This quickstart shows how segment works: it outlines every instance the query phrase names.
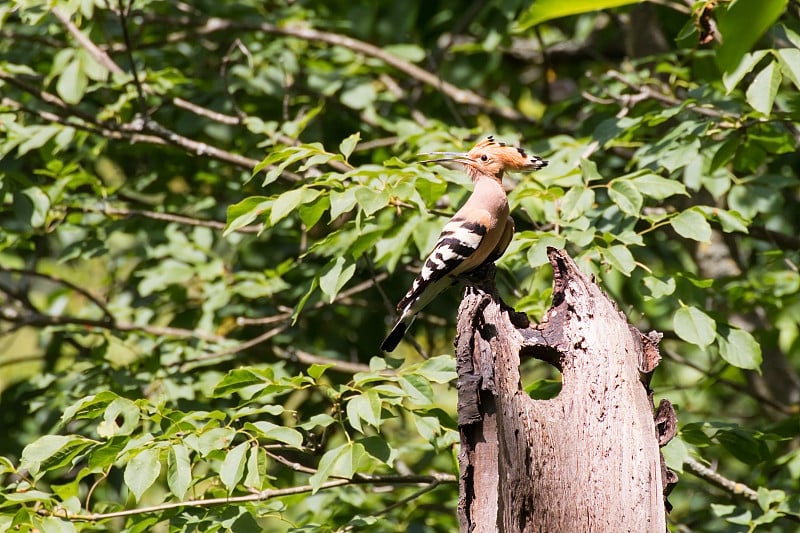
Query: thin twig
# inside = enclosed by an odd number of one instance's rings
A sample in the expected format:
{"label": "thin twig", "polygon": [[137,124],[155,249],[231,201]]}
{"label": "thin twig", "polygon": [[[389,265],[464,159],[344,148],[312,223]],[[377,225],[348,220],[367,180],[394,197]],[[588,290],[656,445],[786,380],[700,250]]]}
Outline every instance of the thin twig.
{"label": "thin twig", "polygon": [[[393,510],[404,506],[410,502],[433,490],[439,486],[440,482],[433,482],[423,487],[406,497],[396,501],[380,510],[372,513],[372,516],[380,516],[388,513]],[[352,522],[340,530],[343,532],[351,531],[356,527]]]}
{"label": "thin twig", "polygon": [[50,12],[64,25],[67,30],[84,49],[99,63],[112,73],[119,74],[124,72],[104,51],[100,49],[71,21],[69,16],[57,7],[53,7]]}
{"label": "thin twig", "polygon": [[230,46],[222,59],[220,69],[220,75],[223,82],[223,88],[225,93],[238,116],[240,121],[244,119],[247,115],[240,108],[230,88],[230,84],[228,74],[228,67],[234,50],[237,49],[243,53],[248,58],[251,69],[253,64],[253,58],[249,51],[238,37]]}
{"label": "thin twig", "polygon": [[738,392],[743,393],[750,396],[758,402],[768,405],[779,412],[786,415],[791,415],[795,413],[792,408],[762,394],[755,390],[752,390],[738,383],[731,381],[720,376],[715,376],[710,374],[710,369],[704,368],[690,359],[682,356],[670,350],[665,350],[662,346],[661,350],[664,355],[677,363],[682,364],[700,372],[717,383],[723,384]]}
{"label": "thin twig", "polygon": [[208,109],[178,97],[174,97],[171,102],[177,107],[181,108],[203,117],[214,121],[220,123],[234,126],[239,125],[243,122],[240,117],[229,115]]}
{"label": "thin twig", "polygon": [[[213,17],[205,20],[202,25],[185,32],[175,32],[169,36],[168,42],[182,42],[191,37],[190,34],[206,35],[223,31],[258,31],[269,34],[274,34],[321,42],[343,47],[363,55],[376,58],[412,78],[438,90],[458,104],[475,106],[511,120],[522,121],[532,120],[513,108],[499,106],[487,99],[467,89],[462,89],[442,80],[436,75],[420,67],[369,43],[344,35],[300,26],[279,26],[265,22],[252,22],[232,21]],[[175,23],[187,23],[188,19],[177,19]]]}
{"label": "thin twig", "polygon": [[286,323],[269,330],[251,339],[239,343],[229,348],[219,351],[206,353],[192,358],[191,360],[181,363],[180,372],[186,372],[194,368],[196,363],[205,363],[218,360],[254,347],[267,341],[277,335],[288,329],[290,324]]}
{"label": "thin twig", "polygon": [[123,40],[126,50],[126,54],[129,60],[131,73],[137,96],[141,116],[146,119],[147,115],[146,100],[145,101],[144,90],[138,72],[133,55],[132,45],[127,26],[127,14],[131,5],[130,0],[127,7],[123,4],[123,0],[118,0],[119,16]]}
{"label": "thin twig", "polygon": [[63,285],[84,296],[98,307],[103,313],[108,320],[113,320],[113,316],[106,303],[92,293],[72,282],[54,275],[40,272],[34,270],[13,268],[0,267],[0,272],[4,272],[26,276],[36,277],[44,279]]}
{"label": "thin twig", "polygon": [[139,332],[157,336],[163,336],[183,339],[194,338],[213,343],[221,343],[230,341],[225,337],[198,330],[190,330],[181,328],[146,325],[139,325],[130,323],[105,320],[95,320],[76,317],[58,316],[37,313],[19,314],[11,312],[7,309],[3,309],[0,319],[13,323],[36,327],[73,325],[93,329],[111,330],[121,332]]}
{"label": "thin twig", "polygon": [[[156,220],[191,226],[203,227],[221,231],[227,227],[226,223],[214,220],[192,218],[187,216],[171,213],[106,206],[101,207],[85,206],[79,207],[68,207],[67,211],[77,211],[81,212],[102,214],[110,216],[133,217],[141,217]],[[263,224],[257,224],[238,228],[235,232],[251,234],[260,233],[263,229]]]}
{"label": "thin twig", "polygon": [[366,364],[358,363],[314,355],[303,350],[294,348],[289,350],[277,346],[273,346],[273,352],[281,358],[292,361],[296,361],[308,366],[315,364],[324,365],[330,365],[330,370],[348,374],[353,374],[370,371],[370,367]]}
{"label": "thin twig", "polygon": [[[94,132],[108,138],[117,140],[126,139],[133,143],[163,144],[172,144],[188,152],[198,155],[203,155],[251,171],[260,161],[221,149],[214,146],[188,138],[171,131],[152,120],[148,121],[146,125],[140,122],[111,127],[106,124],[97,122],[95,117],[87,114],[76,107],[68,105],[56,95],[32,86],[0,70],[0,80],[5,81],[35,96],[44,102],[66,111],[82,119],[87,123],[93,125],[97,128]],[[295,173],[284,170],[280,178],[294,183],[302,181],[302,177]]]}
{"label": "thin twig", "polygon": [[687,470],[701,478],[737,496],[741,495],[750,500],[757,501],[758,496],[756,491],[742,483],[731,480],[723,476],[692,457],[688,456],[683,460]]}
{"label": "thin twig", "polygon": [[[169,502],[157,505],[104,513],[71,513],[60,510],[53,511],[41,509],[39,513],[46,516],[56,516],[73,521],[97,521],[120,517],[161,512],[173,509],[209,507],[219,505],[265,501],[274,498],[312,492],[316,488],[310,485],[302,485],[280,489],[269,489],[248,495]],[[357,475],[350,479],[335,479],[322,483],[316,490],[324,490],[350,484],[373,484],[377,485],[420,484],[456,483],[455,475],[438,473],[430,475],[412,475],[408,476],[388,475]]]}

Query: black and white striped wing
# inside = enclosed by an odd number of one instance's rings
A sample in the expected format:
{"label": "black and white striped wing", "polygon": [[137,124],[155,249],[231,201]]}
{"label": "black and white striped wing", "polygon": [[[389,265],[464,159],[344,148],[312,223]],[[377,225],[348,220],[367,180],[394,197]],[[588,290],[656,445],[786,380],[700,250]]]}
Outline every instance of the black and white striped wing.
{"label": "black and white striped wing", "polygon": [[420,273],[415,279],[409,291],[396,307],[402,312],[412,309],[416,312],[423,308],[439,293],[450,284],[452,277],[476,266],[475,261],[470,260],[480,247],[488,229],[489,212],[481,210],[468,220],[458,217],[452,218],[444,228],[432,251],[426,260]]}

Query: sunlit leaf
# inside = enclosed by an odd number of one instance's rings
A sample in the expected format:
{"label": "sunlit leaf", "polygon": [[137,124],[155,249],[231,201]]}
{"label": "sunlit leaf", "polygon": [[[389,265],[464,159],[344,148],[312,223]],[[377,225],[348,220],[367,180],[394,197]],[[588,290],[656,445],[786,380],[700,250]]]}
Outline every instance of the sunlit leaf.
{"label": "sunlit leaf", "polygon": [[123,476],[126,485],[135,497],[137,501],[141,500],[142,496],[147,489],[151,487],[158,477],[161,470],[161,464],[159,458],[159,450],[152,448],[146,448],[135,455],[128,463],[125,468]]}
{"label": "sunlit leaf", "polygon": [[711,238],[711,227],[707,220],[700,212],[693,210],[687,210],[670,219],[670,224],[675,231],[683,237],[702,242],[708,242]]}
{"label": "sunlit leaf", "polygon": [[341,288],[346,284],[355,272],[355,264],[349,261],[344,256],[339,256],[330,262],[320,275],[319,282],[320,289],[328,296],[329,302],[333,302]]}
{"label": "sunlit leaf", "polygon": [[750,333],[741,329],[735,328],[725,328],[721,333],[721,337],[719,341],[720,355],[729,363],[737,367],[750,370],[758,370],[762,362],[762,354],[761,347]]}
{"label": "sunlit leaf", "polygon": [[765,115],[768,115],[772,109],[782,78],[780,70],[776,62],[772,61],[761,71],[756,75],[752,83],[746,91],[746,97],[749,104],[756,110]]}
{"label": "sunlit leaf", "polygon": [[182,444],[176,443],[170,447],[167,457],[167,484],[173,495],[180,499],[184,497],[192,481],[192,475],[191,466],[188,449]]}
{"label": "sunlit leaf", "polygon": [[573,15],[637,3],[642,0],[575,0],[568,2],[564,2],[560,0],[537,0],[521,15],[513,29],[515,31],[520,32],[546,21],[570,15]]}
{"label": "sunlit leaf", "polygon": [[709,316],[699,309],[687,306],[679,308],[675,313],[673,317],[673,327],[677,335],[682,339],[702,347],[710,345],[714,340],[716,332],[716,323]]}
{"label": "sunlit leaf", "polygon": [[245,467],[245,456],[250,446],[248,442],[243,442],[227,452],[220,468],[220,479],[230,495],[231,493],[243,476]]}
{"label": "sunlit leaf", "polygon": [[622,179],[618,179],[611,182],[609,189],[609,195],[614,202],[624,213],[634,216],[638,215],[643,204],[643,197],[641,193],[637,188],[630,180]]}
{"label": "sunlit leaf", "polygon": [[751,49],[768,28],[777,20],[786,7],[788,0],[738,0],[729,5],[728,9],[721,12],[717,17],[717,27],[721,35],[722,44],[718,48],[716,52],[716,59],[718,64],[723,71],[728,72],[738,64],[742,56]]}
{"label": "sunlit leaf", "polygon": [[343,140],[340,144],[339,149],[340,152],[344,157],[347,160],[360,140],[360,132],[356,132]]}
{"label": "sunlit leaf", "polygon": [[614,245],[604,250],[603,254],[608,263],[627,276],[635,269],[635,261],[633,256],[627,246],[621,245]]}

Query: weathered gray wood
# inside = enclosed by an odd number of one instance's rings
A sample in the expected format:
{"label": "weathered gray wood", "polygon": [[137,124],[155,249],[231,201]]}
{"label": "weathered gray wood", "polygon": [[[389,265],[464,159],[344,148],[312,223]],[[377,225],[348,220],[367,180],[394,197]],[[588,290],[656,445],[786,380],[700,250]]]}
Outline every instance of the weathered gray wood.
{"label": "weathered gray wood", "polygon": [[[658,362],[657,335],[644,336],[632,326],[591,278],[581,272],[564,251],[552,249],[548,252],[554,272],[553,304],[541,324],[530,328],[527,319],[501,303],[492,282],[476,282],[468,286],[460,308],[456,352],[459,377],[459,403],[461,490],[459,517],[462,531],[549,532],[665,532],[664,472],[659,449],[674,433],[674,412],[665,406],[657,434],[647,381]],[[532,400],[521,387],[519,369],[521,356],[537,357],[561,369],[563,385],[560,395],[550,400]]]}

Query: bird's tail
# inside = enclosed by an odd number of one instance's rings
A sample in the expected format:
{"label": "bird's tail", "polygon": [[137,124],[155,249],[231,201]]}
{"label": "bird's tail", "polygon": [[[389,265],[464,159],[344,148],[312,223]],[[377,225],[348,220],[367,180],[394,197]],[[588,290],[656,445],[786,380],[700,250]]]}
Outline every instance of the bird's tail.
{"label": "bird's tail", "polygon": [[414,316],[406,316],[405,312],[397,321],[390,332],[381,345],[381,350],[387,352],[392,352],[397,346],[404,336],[414,319]]}

